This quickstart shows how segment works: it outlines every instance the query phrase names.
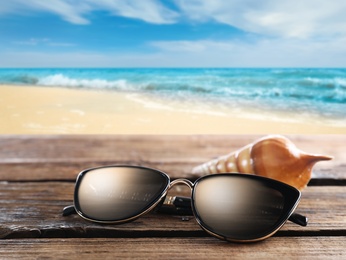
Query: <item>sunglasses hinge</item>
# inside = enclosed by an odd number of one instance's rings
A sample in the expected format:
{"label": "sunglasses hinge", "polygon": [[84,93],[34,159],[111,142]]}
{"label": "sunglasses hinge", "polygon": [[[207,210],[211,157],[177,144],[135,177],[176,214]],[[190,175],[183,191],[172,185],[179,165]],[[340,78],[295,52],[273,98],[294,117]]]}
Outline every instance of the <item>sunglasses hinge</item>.
{"label": "sunglasses hinge", "polygon": [[163,205],[170,206],[174,206],[174,202],[176,197],[174,196],[175,197],[171,196],[166,196],[165,200],[164,201]]}

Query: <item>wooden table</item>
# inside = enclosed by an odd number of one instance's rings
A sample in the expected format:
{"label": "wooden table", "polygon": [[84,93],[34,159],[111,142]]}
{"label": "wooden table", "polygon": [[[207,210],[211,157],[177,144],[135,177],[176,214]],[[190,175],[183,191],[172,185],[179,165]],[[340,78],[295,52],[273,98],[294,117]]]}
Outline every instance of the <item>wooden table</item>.
{"label": "wooden table", "polygon": [[246,244],[229,243],[209,236],[201,229],[193,218],[184,220],[180,217],[151,213],[131,223],[119,225],[104,225],[87,222],[76,215],[65,217],[61,215],[63,207],[72,203],[75,177],[82,169],[100,165],[117,164],[135,164],[158,168],[168,173],[172,179],[189,176],[192,167],[215,157],[236,150],[260,137],[247,135],[214,136],[77,136],[0,136],[0,259],[13,258],[17,259],[30,258],[54,258],[69,259],[73,258],[112,259],[126,258],[175,259],[229,258],[236,259],[253,258],[257,259],[282,258],[346,259],[346,135],[306,136],[288,136],[298,147],[307,152],[327,154],[335,157],[333,161],[318,163],[314,168],[313,178],[308,186],[303,192],[298,212],[310,217],[307,228],[288,223],[274,236],[262,242]]}

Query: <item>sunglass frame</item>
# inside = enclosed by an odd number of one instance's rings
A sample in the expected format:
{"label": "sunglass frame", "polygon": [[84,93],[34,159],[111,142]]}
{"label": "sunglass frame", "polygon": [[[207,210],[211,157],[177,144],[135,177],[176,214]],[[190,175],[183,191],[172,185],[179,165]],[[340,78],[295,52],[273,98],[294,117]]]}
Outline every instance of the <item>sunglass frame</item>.
{"label": "sunglass frame", "polygon": [[[191,188],[191,205],[194,216],[197,222],[201,227],[204,230],[211,235],[220,239],[233,242],[254,242],[263,240],[275,234],[288,220],[298,206],[301,196],[301,192],[294,187],[278,181],[264,177],[250,174],[236,173],[222,173],[215,175],[209,175],[200,177],[193,183],[186,179],[177,179],[171,182],[170,178],[167,173],[156,169],[142,166],[128,165],[108,165],[98,167],[90,168],[82,171],[78,174],[75,186],[74,199],[74,208],[79,216],[86,220],[98,223],[107,224],[120,224],[133,221],[148,213],[160,205],[164,200],[169,190],[176,184],[184,184]],[[213,230],[206,227],[195,208],[194,203],[195,189],[200,181],[210,178],[215,178],[215,176],[235,176],[233,175],[244,178],[248,178],[263,181],[282,193],[282,189],[289,189],[292,193],[288,194],[286,190],[285,196],[289,196],[290,201],[290,208],[280,219],[268,234],[264,234],[259,237],[246,239],[235,239],[222,236],[214,232]],[[78,200],[78,190],[84,176],[91,171],[104,168],[113,168],[116,167],[125,167],[141,169],[152,171],[163,176],[166,182],[164,190],[159,195],[156,200],[149,204],[143,212],[129,218],[117,220],[100,220],[91,218],[84,214],[81,209]]]}

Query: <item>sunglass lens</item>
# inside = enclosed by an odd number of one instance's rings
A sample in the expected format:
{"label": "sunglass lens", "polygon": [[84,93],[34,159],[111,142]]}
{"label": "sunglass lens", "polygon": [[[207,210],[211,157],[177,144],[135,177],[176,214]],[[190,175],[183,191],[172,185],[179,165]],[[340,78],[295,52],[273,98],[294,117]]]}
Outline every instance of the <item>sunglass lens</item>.
{"label": "sunglass lens", "polygon": [[142,213],[156,203],[166,190],[169,179],[165,174],[151,169],[136,167],[107,167],[92,169],[80,174],[76,187],[75,200],[76,208],[87,218],[100,221],[125,221]]}
{"label": "sunglass lens", "polygon": [[[299,191],[286,185],[269,180],[238,174],[221,175],[223,174],[203,178],[196,184],[193,194],[194,208],[197,219],[205,229],[228,240],[243,241],[249,241],[264,238],[280,227],[286,220],[292,208],[298,200],[300,195]],[[282,187],[276,187],[282,185]]]}

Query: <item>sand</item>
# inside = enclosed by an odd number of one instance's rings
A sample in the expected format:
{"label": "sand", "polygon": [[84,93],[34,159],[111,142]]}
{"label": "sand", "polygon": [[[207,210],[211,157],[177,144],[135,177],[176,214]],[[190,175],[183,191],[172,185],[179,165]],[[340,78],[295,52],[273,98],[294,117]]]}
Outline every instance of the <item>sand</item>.
{"label": "sand", "polygon": [[281,120],[273,119],[268,115],[261,117],[251,116],[251,110],[246,113],[219,108],[212,111],[206,110],[202,103],[187,104],[177,101],[169,101],[137,93],[73,89],[56,87],[19,86],[0,85],[0,134],[346,134],[346,125],[334,125],[321,120],[303,120],[299,122],[290,121],[290,115],[278,115]]}

